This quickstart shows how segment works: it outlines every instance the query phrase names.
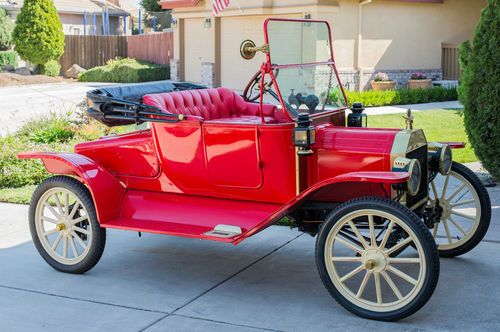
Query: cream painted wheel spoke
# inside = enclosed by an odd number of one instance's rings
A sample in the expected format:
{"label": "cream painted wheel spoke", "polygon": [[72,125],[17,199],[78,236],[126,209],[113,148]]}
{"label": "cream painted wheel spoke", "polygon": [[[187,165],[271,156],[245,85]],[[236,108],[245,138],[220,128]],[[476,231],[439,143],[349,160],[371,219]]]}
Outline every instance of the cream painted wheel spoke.
{"label": "cream painted wheel spoke", "polygon": [[468,234],[467,233],[454,219],[450,216],[449,215],[448,219],[464,236]]}
{"label": "cream painted wheel spoke", "polygon": [[80,203],[78,202],[76,202],[73,207],[71,212],[70,213],[69,218],[72,219],[74,218],[74,216],[78,210],[79,206],[80,208]]}
{"label": "cream painted wheel spoke", "polygon": [[62,238],[62,233],[59,233],[51,248],[54,252],[56,250]]}
{"label": "cream painted wheel spoke", "polygon": [[72,230],[71,234],[76,240],[79,245],[84,249],[88,248],[87,247],[87,246],[79,236],[73,231]]}
{"label": "cream painted wheel spoke", "polygon": [[70,244],[73,254],[75,258],[78,257],[78,251],[75,244],[74,238],[71,234],[70,237]]}
{"label": "cream painted wheel spoke", "polygon": [[354,251],[360,254],[362,254],[364,250],[360,247],[353,243],[339,236],[339,237],[334,240],[338,241]]}
{"label": "cream painted wheel spoke", "polygon": [[461,206],[473,203],[475,203],[475,200],[473,199],[469,199],[471,200],[468,200],[452,204],[451,205],[452,208]]}
{"label": "cream painted wheel spoke", "polygon": [[380,277],[380,273],[376,272],[374,275],[375,284],[377,301],[378,304],[382,304],[383,303],[381,287]]}
{"label": "cream painted wheel spoke", "polygon": [[439,226],[440,223],[436,223],[434,226],[433,233],[433,238],[436,238]]}
{"label": "cream painted wheel spoke", "polygon": [[88,235],[91,233],[87,230],[76,226],[73,226],[73,230],[76,232],[82,233],[83,234]]}
{"label": "cream painted wheel spoke", "polygon": [[65,236],[63,240],[63,255],[62,253],[63,258],[67,258],[68,256],[68,237]]}
{"label": "cream painted wheel spoke", "polygon": [[348,222],[349,225],[355,234],[362,245],[363,245],[364,249],[368,249],[369,247],[368,243],[366,241],[352,220]]}
{"label": "cream painted wheel spoke", "polygon": [[48,222],[53,224],[57,224],[57,221],[51,218],[45,217],[40,218],[42,219],[42,221]]}
{"label": "cream painted wheel spoke", "polygon": [[390,221],[390,222],[387,229],[383,239],[379,247],[379,249],[384,250],[391,233],[394,226],[394,221]]}
{"label": "cream painted wheel spoke", "polygon": [[52,196],[55,197],[55,199],[56,205],[60,215],[64,215],[64,211],[62,207],[62,205],[59,198],[59,197],[57,193]]}
{"label": "cream painted wheel spoke", "polygon": [[376,237],[374,225],[374,220],[373,215],[368,215],[368,219],[369,225],[370,234],[371,244],[370,242],[371,247],[376,247],[377,245],[376,241]]}
{"label": "cream painted wheel spoke", "polygon": [[439,196],[437,190],[434,180],[431,183],[431,187],[434,195],[434,199],[438,199]]}
{"label": "cream painted wheel spoke", "polygon": [[473,216],[452,210],[451,213],[451,214],[455,215],[471,220],[475,221],[477,217]]}
{"label": "cream painted wheel spoke", "polygon": [[73,225],[79,223],[88,219],[88,216],[85,215],[85,216],[80,217],[76,219],[73,219],[71,222]]}
{"label": "cream painted wheel spoke", "polygon": [[444,227],[447,239],[450,244],[452,243],[452,239],[451,234],[449,230],[449,228],[446,220],[442,220],[442,223]]}
{"label": "cream painted wheel spoke", "polygon": [[445,180],[442,191],[441,199],[445,199],[450,175],[448,175],[450,174],[446,175]]}
{"label": "cream painted wheel spoke", "polygon": [[414,285],[416,285],[418,281],[413,278],[405,273],[394,267],[389,265],[386,269],[399,277],[404,280]]}
{"label": "cream painted wheel spoke", "polygon": [[58,232],[58,229],[56,228],[53,229],[48,231],[46,231],[43,235],[46,237],[50,235]]}
{"label": "cream painted wheel spoke", "polygon": [[69,215],[69,195],[67,192],[65,195],[65,204],[64,209],[65,215]]}
{"label": "cream painted wheel spoke", "polygon": [[385,252],[386,255],[389,255],[394,252],[402,248],[412,242],[414,240],[410,237],[409,237],[404,240],[398,243],[389,249],[388,248]]}
{"label": "cream painted wheel spoke", "polygon": [[392,290],[399,300],[403,299],[403,296],[398,288],[390,276],[384,271],[381,272],[381,273],[383,277]]}
{"label": "cream painted wheel spoke", "polygon": [[333,257],[332,260],[334,262],[361,262],[361,257],[357,257],[353,256],[351,257]]}
{"label": "cream painted wheel spoke", "polygon": [[56,218],[61,216],[60,215],[48,202],[43,205],[48,208],[51,213],[52,213]]}
{"label": "cream painted wheel spoke", "polygon": [[358,267],[347,274],[340,279],[340,282],[343,283],[346,281],[359,273],[364,270],[364,269],[363,265],[358,266]]}
{"label": "cream painted wheel spoke", "polygon": [[364,291],[372,273],[371,271],[366,271],[365,275],[361,283],[357,293],[356,296],[357,298],[361,298],[364,292]]}
{"label": "cream painted wheel spoke", "polygon": [[451,202],[455,196],[459,193],[460,193],[461,190],[467,186],[465,185],[467,184],[463,183],[453,192],[453,194],[449,196],[446,200],[449,202]]}
{"label": "cream painted wheel spoke", "polygon": [[388,260],[389,263],[394,264],[420,264],[421,262],[422,261],[418,258],[393,258],[389,257]]}

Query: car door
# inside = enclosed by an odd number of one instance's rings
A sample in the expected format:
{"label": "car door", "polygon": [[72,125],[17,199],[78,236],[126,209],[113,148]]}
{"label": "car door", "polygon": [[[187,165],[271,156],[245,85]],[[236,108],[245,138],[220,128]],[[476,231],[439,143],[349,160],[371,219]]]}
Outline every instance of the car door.
{"label": "car door", "polygon": [[203,131],[207,168],[211,180],[215,186],[232,188],[249,189],[257,189],[261,187],[263,183],[263,176],[259,142],[259,125],[228,123],[203,123]]}

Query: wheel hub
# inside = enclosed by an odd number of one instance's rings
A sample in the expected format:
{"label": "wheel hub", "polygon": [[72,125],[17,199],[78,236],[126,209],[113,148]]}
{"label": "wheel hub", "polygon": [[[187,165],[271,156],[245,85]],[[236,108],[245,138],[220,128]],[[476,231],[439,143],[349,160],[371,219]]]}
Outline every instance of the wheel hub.
{"label": "wheel hub", "polygon": [[441,219],[444,220],[446,220],[451,214],[452,210],[452,206],[445,200],[441,200],[440,202],[440,206],[442,209]]}
{"label": "wheel hub", "polygon": [[72,226],[68,217],[63,216],[58,219],[58,224],[56,225],[56,229],[64,236],[69,236],[72,230]]}
{"label": "wheel hub", "polygon": [[387,265],[387,259],[385,255],[381,250],[377,249],[369,249],[364,252],[362,256],[362,263],[365,269],[374,272],[380,272],[384,271]]}

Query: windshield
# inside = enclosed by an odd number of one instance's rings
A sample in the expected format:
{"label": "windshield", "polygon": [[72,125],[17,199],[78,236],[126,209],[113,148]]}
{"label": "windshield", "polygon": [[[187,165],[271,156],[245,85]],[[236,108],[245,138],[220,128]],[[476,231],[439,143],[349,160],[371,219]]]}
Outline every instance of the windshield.
{"label": "windshield", "polygon": [[286,107],[295,118],[298,113],[306,112],[310,114],[315,114],[327,111],[346,108],[346,101],[336,74],[332,56],[329,26],[324,22],[281,20],[269,19],[266,30],[270,52],[269,56],[280,92]]}

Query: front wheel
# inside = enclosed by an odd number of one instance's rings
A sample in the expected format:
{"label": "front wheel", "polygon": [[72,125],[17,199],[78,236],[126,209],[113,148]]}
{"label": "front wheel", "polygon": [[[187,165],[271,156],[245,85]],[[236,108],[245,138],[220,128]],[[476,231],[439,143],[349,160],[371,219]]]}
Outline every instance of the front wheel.
{"label": "front wheel", "polygon": [[429,203],[430,207],[435,207],[438,203],[442,211],[440,223],[435,224],[433,231],[433,235],[438,246],[439,254],[444,257],[452,257],[464,254],[471,250],[478,245],[485,235],[489,227],[491,216],[491,202],[487,191],[477,176],[467,167],[458,163],[453,162],[450,173],[446,176],[438,174],[435,179],[431,182],[429,197]]}
{"label": "front wheel", "polygon": [[317,239],[316,248],[316,260],[319,273],[324,285],[337,302],[353,313],[365,318],[386,321],[395,321],[411,315],[420,309],[430,298],[437,284],[439,273],[439,259],[437,249],[431,234],[420,219],[409,209],[388,199],[371,197],[352,200],[341,205],[328,215]]}
{"label": "front wheel", "polygon": [[87,188],[77,180],[66,176],[56,176],[46,180],[39,185],[33,195],[30,207],[29,216],[30,229],[33,241],[40,254],[50,266],[62,272],[78,274],[86,272],[96,265],[102,255],[105,245],[106,234],[105,229],[100,227],[97,218],[95,207],[91,196]]}

